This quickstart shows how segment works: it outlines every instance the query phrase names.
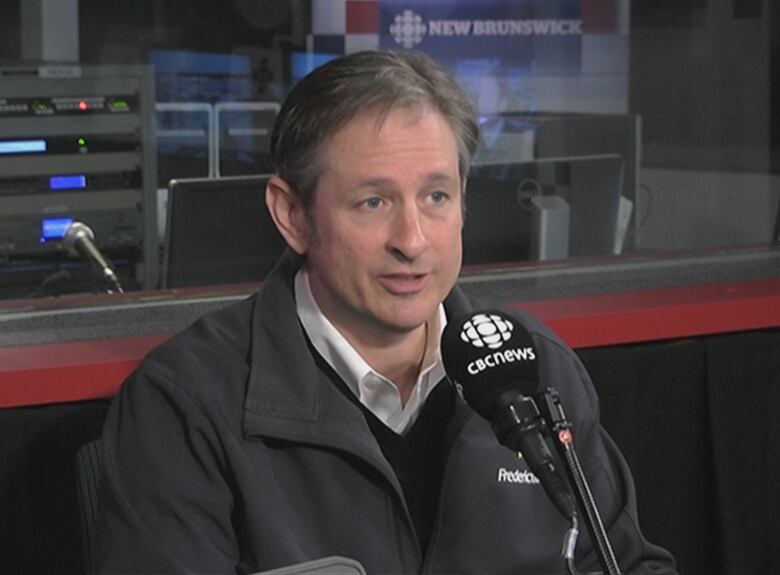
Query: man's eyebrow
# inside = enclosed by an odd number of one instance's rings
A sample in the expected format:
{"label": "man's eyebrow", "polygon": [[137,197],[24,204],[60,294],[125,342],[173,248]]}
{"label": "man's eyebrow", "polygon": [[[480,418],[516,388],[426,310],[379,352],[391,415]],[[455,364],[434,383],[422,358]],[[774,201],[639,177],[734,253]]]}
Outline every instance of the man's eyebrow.
{"label": "man's eyebrow", "polygon": [[[432,172],[426,176],[425,181],[430,184],[443,183],[458,183],[459,178],[454,178],[449,174],[445,172]],[[390,178],[377,177],[375,178],[369,178],[360,182],[359,181],[358,188],[369,187],[381,187],[394,185],[394,180]]]}

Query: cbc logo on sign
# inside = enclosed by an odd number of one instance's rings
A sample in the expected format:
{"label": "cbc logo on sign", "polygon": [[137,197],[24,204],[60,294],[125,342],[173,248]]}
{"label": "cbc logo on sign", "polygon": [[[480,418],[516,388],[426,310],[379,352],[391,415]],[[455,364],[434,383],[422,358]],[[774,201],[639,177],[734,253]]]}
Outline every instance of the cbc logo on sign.
{"label": "cbc logo on sign", "polygon": [[396,15],[393,22],[389,28],[390,33],[398,44],[407,49],[411,49],[422,41],[427,31],[427,26],[421,17],[410,10],[404,10],[403,13]]}
{"label": "cbc logo on sign", "polygon": [[460,334],[463,341],[472,344],[474,347],[482,349],[486,348],[493,349],[500,348],[511,336],[514,325],[512,323],[496,314],[478,314],[466,321]]}

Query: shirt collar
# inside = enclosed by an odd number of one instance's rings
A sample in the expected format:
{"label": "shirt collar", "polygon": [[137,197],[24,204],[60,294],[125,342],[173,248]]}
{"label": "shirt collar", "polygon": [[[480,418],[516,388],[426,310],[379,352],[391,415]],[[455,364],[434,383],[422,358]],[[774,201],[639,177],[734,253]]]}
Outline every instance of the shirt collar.
{"label": "shirt collar", "polygon": [[296,275],[294,284],[297,313],[300,321],[310,340],[317,351],[342,379],[363,405],[367,408],[387,426],[400,434],[409,429],[416,419],[424,402],[437,383],[445,376],[439,345],[442,333],[446,325],[446,316],[442,303],[438,309],[438,324],[429,335],[427,358],[411,394],[405,406],[401,406],[400,393],[392,382],[370,366],[322,312],[313,296],[305,268],[301,268]]}

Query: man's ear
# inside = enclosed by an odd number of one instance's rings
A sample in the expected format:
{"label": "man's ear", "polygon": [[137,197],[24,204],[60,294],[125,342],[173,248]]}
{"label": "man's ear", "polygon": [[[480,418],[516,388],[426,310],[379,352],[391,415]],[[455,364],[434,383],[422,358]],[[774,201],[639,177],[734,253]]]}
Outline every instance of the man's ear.
{"label": "man's ear", "polygon": [[269,179],[266,188],[265,195],[266,205],[277,228],[291,248],[300,255],[304,255],[309,248],[309,224],[305,209],[300,199],[286,181],[275,175]]}

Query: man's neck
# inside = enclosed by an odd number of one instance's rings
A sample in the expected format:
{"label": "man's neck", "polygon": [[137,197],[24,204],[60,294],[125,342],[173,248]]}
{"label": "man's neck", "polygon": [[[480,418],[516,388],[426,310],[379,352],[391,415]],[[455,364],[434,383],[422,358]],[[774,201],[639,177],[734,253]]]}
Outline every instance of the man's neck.
{"label": "man's neck", "polygon": [[296,289],[301,291],[300,297],[305,301],[309,301],[317,311],[338,333],[370,369],[393,382],[400,394],[402,405],[406,404],[423,369],[433,362],[431,358],[436,356],[440,327],[441,305],[437,307],[426,321],[409,331],[390,329],[372,322],[363,321],[361,317],[352,317],[350,321],[341,321],[328,314],[317,299],[304,269],[296,279]]}
{"label": "man's neck", "polygon": [[436,319],[431,319],[407,336],[397,341],[379,346],[366,345],[359,342],[350,342],[370,366],[376,371],[391,380],[398,388],[401,398],[402,405],[405,405],[430,354],[430,330],[429,325]]}

